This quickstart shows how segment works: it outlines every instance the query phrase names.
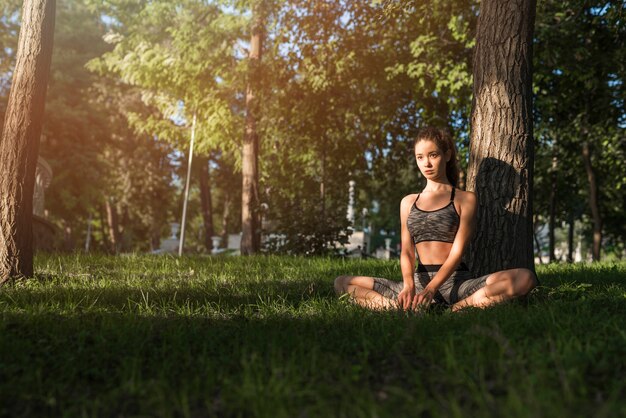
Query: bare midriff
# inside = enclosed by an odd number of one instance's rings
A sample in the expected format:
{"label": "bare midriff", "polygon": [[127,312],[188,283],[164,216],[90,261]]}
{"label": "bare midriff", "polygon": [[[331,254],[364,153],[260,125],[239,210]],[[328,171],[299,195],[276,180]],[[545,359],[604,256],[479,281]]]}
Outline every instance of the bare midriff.
{"label": "bare midriff", "polygon": [[432,264],[440,265],[444,263],[450,253],[453,243],[434,241],[426,241],[416,244],[416,248],[420,263],[424,265],[434,265]]}

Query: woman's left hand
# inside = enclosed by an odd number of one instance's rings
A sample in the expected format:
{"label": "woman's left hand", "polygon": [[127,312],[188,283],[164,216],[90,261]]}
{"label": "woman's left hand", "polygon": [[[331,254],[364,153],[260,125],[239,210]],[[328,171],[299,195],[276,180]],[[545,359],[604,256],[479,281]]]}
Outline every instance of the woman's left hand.
{"label": "woman's left hand", "polygon": [[412,307],[415,311],[419,307],[424,308],[429,307],[434,297],[435,291],[427,287],[423,290],[415,295],[413,299]]}

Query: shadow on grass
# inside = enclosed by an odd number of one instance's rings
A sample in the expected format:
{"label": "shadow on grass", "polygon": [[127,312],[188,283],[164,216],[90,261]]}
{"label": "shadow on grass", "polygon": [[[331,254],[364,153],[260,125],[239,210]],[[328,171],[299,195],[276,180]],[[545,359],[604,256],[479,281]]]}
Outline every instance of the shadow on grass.
{"label": "shadow on grass", "polygon": [[[613,361],[626,355],[626,337],[618,332],[626,311],[624,302],[614,299],[537,305],[528,310],[518,305],[507,305],[484,311],[473,310],[463,314],[408,316],[401,313],[375,313],[339,304],[310,316],[285,316],[273,313],[262,317],[244,315],[226,318],[174,315],[156,315],[95,311],[66,315],[49,312],[3,312],[0,324],[0,414],[5,415],[150,415],[187,415],[250,416],[272,416],[273,411],[284,409],[284,415],[315,414],[315,408],[324,405],[326,414],[338,407],[348,416],[350,406],[381,412],[391,409],[409,414],[419,405],[425,411],[446,411],[451,398],[468,412],[486,412],[515,394],[528,404],[539,402],[546,412],[560,405],[552,400],[559,397],[584,398],[583,394],[601,392],[603,401],[619,390],[624,370]],[[566,370],[564,384],[551,370]],[[190,290],[187,296],[198,302],[206,299]],[[103,291],[101,298],[113,300],[120,296]],[[536,392],[519,392],[523,388],[536,387]],[[594,380],[579,380],[592,375]]]}

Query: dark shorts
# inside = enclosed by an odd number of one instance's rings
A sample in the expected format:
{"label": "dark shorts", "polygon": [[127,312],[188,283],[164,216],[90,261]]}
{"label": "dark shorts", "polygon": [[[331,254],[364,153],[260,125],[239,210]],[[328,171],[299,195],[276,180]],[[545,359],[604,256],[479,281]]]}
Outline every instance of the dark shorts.
{"label": "dark shorts", "polygon": [[[433,300],[436,303],[451,305],[471,295],[481,288],[485,286],[488,275],[474,278],[463,263],[458,268],[441,286],[438,290]],[[390,299],[397,300],[398,295],[404,286],[403,282],[380,278],[375,277],[373,290]],[[442,265],[419,265],[414,274],[415,291],[418,293],[422,291],[435,275]]]}

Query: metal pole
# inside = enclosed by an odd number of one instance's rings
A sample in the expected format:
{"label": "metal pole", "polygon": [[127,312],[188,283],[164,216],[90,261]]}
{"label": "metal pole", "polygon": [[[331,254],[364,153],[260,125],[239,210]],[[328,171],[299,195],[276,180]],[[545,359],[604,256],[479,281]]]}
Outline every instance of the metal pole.
{"label": "metal pole", "polygon": [[179,243],[179,248],[178,255],[182,256],[184,242],[186,217],[188,195],[189,189],[191,170],[193,154],[195,134],[196,118],[196,113],[194,112],[193,120],[192,125],[190,146],[187,175],[184,197],[182,217],[181,228],[181,233]]}

